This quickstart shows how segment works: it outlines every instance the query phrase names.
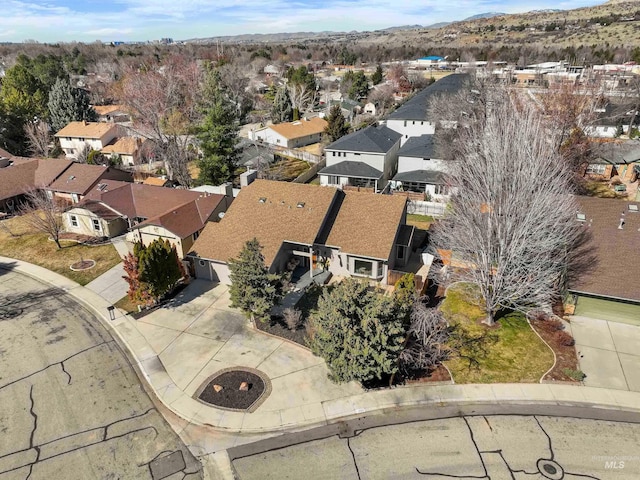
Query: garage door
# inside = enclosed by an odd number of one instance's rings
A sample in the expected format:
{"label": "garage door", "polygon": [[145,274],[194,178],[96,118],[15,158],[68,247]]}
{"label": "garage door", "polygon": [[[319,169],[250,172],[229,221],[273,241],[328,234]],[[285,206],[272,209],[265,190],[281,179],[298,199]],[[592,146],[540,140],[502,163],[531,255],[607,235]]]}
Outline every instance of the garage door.
{"label": "garage door", "polygon": [[640,326],[640,305],[635,304],[631,304],[583,296],[579,296],[576,306],[575,315],[617,322],[632,324]]}

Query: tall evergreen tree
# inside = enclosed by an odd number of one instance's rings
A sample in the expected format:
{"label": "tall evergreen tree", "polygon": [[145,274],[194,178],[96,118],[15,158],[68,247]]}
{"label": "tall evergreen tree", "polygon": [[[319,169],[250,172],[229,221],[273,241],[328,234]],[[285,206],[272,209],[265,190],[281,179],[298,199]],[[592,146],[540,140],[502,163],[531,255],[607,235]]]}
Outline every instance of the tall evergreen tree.
{"label": "tall evergreen tree", "polygon": [[368,283],[353,279],[346,279],[331,290],[325,290],[318,303],[318,308],[309,318],[310,330],[309,345],[314,354],[324,358],[330,371],[330,378],[338,383],[352,380],[363,381],[382,378],[386,375],[391,375],[398,370],[398,356],[404,347],[405,333],[404,318],[400,315],[397,303],[392,299],[369,289]]}
{"label": "tall evergreen tree", "polygon": [[230,294],[233,306],[242,310],[253,319],[265,320],[269,315],[271,309],[275,304],[280,296],[278,287],[280,279],[277,275],[269,274],[261,252],[262,248],[256,238],[246,242],[246,243],[238,258],[229,261],[230,277],[231,281]]}
{"label": "tall evergreen tree", "polygon": [[373,85],[377,85],[381,83],[383,79],[383,73],[382,66],[378,65],[375,72],[373,74],[371,78]]}
{"label": "tall evergreen tree", "polygon": [[207,75],[202,106],[204,117],[202,122],[197,131],[197,137],[200,141],[200,145],[203,155],[197,162],[200,170],[199,179],[202,183],[218,184],[228,181],[233,177],[237,163],[238,155],[237,145],[239,128],[235,105],[230,101],[222,87],[219,74],[214,70],[210,70]]}
{"label": "tall evergreen tree", "polygon": [[325,133],[332,143],[348,133],[349,127],[342,113],[341,107],[339,105],[335,105],[331,108],[329,116],[326,119],[328,124],[325,128]]}
{"label": "tall evergreen tree", "polygon": [[274,124],[291,121],[293,114],[293,112],[290,98],[286,87],[282,86],[276,90],[271,115],[272,120]]}
{"label": "tall evergreen tree", "polygon": [[68,81],[59,77],[53,86],[49,94],[48,104],[50,123],[54,131],[58,131],[72,121],[97,121],[97,116],[96,112],[90,105],[88,96],[84,90],[71,87]]}

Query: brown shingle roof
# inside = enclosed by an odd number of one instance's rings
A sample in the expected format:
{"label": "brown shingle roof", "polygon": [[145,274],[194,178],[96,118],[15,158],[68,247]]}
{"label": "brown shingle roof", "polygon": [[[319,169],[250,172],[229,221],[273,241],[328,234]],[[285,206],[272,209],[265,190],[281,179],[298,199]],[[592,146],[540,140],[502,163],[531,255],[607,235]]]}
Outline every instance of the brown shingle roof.
{"label": "brown shingle roof", "polygon": [[108,169],[109,167],[103,166],[73,163],[59,178],[50,185],[51,190],[64,193],[73,193],[83,195],[88,192],[95,183],[98,182]]}
{"label": "brown shingle roof", "polygon": [[214,194],[204,194],[200,193],[198,197],[190,202],[172,209],[159,216],[150,219],[136,226],[141,227],[148,225],[155,225],[163,227],[181,238],[185,238],[190,235],[202,229],[211,215],[222,201],[224,201],[224,195]]}
{"label": "brown shingle roof", "polygon": [[171,182],[167,179],[165,179],[158,177],[147,177],[143,182],[143,184],[147,185],[160,186],[162,187],[167,185],[167,184]]}
{"label": "brown shingle roof", "polygon": [[138,149],[142,147],[142,139],[134,137],[120,137],[102,148],[101,152],[104,154],[111,154],[113,153],[118,154],[131,155],[135,154]]}
{"label": "brown shingle roof", "polygon": [[331,246],[340,247],[341,252],[385,260],[389,259],[398,230],[402,222],[407,199],[403,196],[395,195],[384,195],[347,191],[326,243]]}
{"label": "brown shingle roof", "polygon": [[269,126],[269,128],[290,140],[324,132],[328,122],[318,117],[315,117],[308,120],[303,119],[299,121],[282,123]]}
{"label": "brown shingle roof", "polygon": [[20,195],[33,188],[43,186],[48,186],[68,169],[73,162],[66,159],[25,159],[18,157],[12,157],[13,165],[4,168],[0,168],[0,199],[5,199]]}
{"label": "brown shingle roof", "polygon": [[119,112],[117,111],[124,112],[126,108],[121,105],[105,105],[103,106],[93,106],[93,108],[99,116],[100,115],[107,115],[114,112]]}
{"label": "brown shingle roof", "polygon": [[[207,224],[192,248],[192,253],[203,258],[225,262],[238,255],[247,241],[255,237],[263,247],[263,254],[267,265],[271,264],[284,241],[288,241],[310,245],[315,241],[337,193],[336,189],[329,187],[264,180],[256,180],[247,187],[242,189],[220,222]],[[304,206],[298,207],[299,202],[304,202]]]}
{"label": "brown shingle roof", "polygon": [[[596,259],[583,274],[570,285],[569,290],[601,296],[640,301],[640,279],[638,275],[640,271],[640,213],[629,212],[628,205],[640,205],[640,202],[624,202],[619,200],[577,196],[580,211],[586,216],[582,228],[588,229],[591,235],[586,251]],[[624,229],[618,229],[621,217],[625,220]]]}
{"label": "brown shingle roof", "polygon": [[100,138],[112,129],[118,129],[114,124],[97,122],[81,122],[72,122],[55,134],[56,137],[64,137],[81,138],[98,139]]}

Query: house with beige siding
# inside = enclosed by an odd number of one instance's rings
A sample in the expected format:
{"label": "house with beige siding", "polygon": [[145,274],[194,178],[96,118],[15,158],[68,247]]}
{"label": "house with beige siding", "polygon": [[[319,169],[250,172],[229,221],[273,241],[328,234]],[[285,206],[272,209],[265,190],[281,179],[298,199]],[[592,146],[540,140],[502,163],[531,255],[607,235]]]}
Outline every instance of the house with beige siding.
{"label": "house with beige siding", "polygon": [[260,140],[271,145],[289,148],[298,148],[320,142],[325,129],[327,125],[327,121],[318,117],[308,119],[304,118],[297,121],[275,124],[250,133],[250,140]]}
{"label": "house with beige siding", "polygon": [[93,150],[100,151],[114,139],[118,136],[119,130],[117,125],[110,123],[79,121],[77,122],[72,122],[55,134],[55,137],[59,139],[60,145],[64,152],[67,158],[77,158],[78,152],[87,146]]}

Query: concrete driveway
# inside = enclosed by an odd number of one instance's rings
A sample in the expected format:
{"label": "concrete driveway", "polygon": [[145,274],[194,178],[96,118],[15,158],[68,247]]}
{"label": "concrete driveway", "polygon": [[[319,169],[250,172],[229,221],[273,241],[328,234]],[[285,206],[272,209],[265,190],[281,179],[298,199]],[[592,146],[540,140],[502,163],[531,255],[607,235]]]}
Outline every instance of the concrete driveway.
{"label": "concrete driveway", "polygon": [[570,324],[571,330],[576,342],[576,349],[578,353],[581,370],[587,375],[584,382],[587,386],[625,390],[640,392],[640,327],[632,325],[578,316],[572,316]]}
{"label": "concrete driveway", "polygon": [[128,284],[123,277],[125,274],[122,261],[86,285],[86,287],[103,297],[104,299],[113,304],[127,295],[128,289]]}
{"label": "concrete driveway", "polygon": [[228,287],[202,280],[194,280],[172,303],[135,321],[135,327],[145,338],[178,388],[190,396],[214,373],[225,368],[239,366],[256,368],[268,376],[272,384],[272,392],[257,411],[268,412],[299,407],[306,419],[322,419],[321,402],[363,393],[362,387],[356,382],[336,385],[327,378],[328,370],[323,360],[315,356],[305,349],[281,339],[269,336],[250,327],[247,318],[231,307]]}

